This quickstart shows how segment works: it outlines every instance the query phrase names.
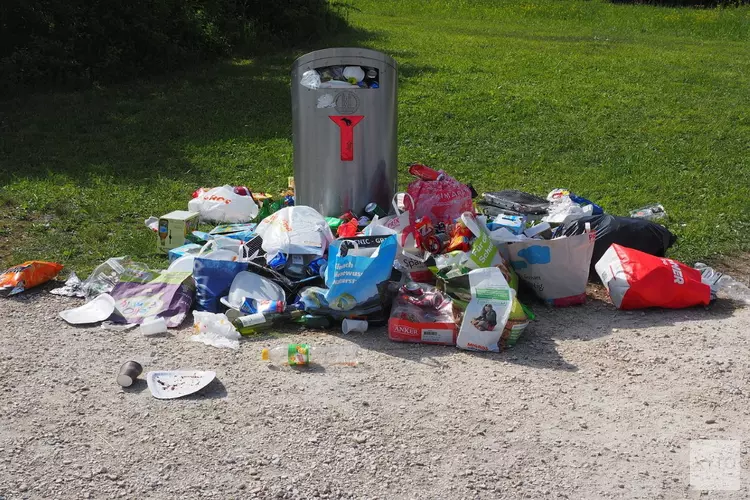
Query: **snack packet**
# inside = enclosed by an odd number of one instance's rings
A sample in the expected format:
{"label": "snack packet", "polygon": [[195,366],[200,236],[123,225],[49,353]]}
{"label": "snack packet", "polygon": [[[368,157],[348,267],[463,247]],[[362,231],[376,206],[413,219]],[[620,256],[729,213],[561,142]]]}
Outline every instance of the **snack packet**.
{"label": "snack packet", "polygon": [[8,269],[0,275],[0,296],[9,296],[17,294],[55,278],[64,266],[57,263],[41,261],[28,261],[16,266],[12,267]]}

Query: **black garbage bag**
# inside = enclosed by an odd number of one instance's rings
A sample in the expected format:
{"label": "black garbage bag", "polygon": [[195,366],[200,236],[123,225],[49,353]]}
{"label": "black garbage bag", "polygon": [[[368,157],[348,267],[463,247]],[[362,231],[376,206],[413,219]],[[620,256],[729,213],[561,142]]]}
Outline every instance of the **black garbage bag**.
{"label": "black garbage bag", "polygon": [[665,256],[666,250],[675,243],[678,238],[663,226],[643,219],[623,217],[606,214],[583,217],[559,229],[555,234],[569,236],[581,234],[585,231],[585,223],[590,223],[591,229],[596,231],[596,239],[590,269],[590,275],[597,276],[594,267],[613,242],[614,243],[660,257]]}
{"label": "black garbage bag", "polygon": [[285,292],[287,303],[292,303],[295,297],[301,288],[309,286],[317,286],[323,284],[323,279],[319,276],[315,276],[297,281],[290,280],[288,277],[269,267],[268,268],[264,257],[260,257],[252,260],[247,263],[247,271],[255,273],[272,281],[279,285]]}

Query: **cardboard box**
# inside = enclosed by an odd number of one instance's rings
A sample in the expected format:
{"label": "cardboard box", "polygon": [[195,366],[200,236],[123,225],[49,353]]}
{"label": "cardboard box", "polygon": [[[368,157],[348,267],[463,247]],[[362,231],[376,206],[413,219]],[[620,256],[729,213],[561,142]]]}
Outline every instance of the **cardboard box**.
{"label": "cardboard box", "polygon": [[389,339],[393,341],[445,345],[455,345],[457,337],[458,329],[455,323],[423,323],[390,317],[388,324]]}
{"label": "cardboard box", "polygon": [[179,211],[174,211],[159,218],[158,227],[158,233],[157,248],[166,254],[171,249],[179,247],[188,242],[187,236],[197,229],[199,217],[199,212]]}

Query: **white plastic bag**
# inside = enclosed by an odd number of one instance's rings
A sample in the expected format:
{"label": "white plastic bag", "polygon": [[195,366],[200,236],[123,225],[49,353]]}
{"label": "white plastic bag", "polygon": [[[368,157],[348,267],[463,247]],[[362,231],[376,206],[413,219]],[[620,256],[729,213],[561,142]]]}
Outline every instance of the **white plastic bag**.
{"label": "white plastic bag", "polygon": [[501,349],[499,344],[513,305],[514,292],[505,279],[501,270],[494,267],[473,270],[468,274],[471,292],[471,299],[466,308],[456,343],[459,348],[469,350],[499,352]]}
{"label": "white plastic bag", "polygon": [[233,223],[248,222],[254,219],[257,215],[259,210],[257,205],[251,196],[242,196],[235,193],[233,187],[229,185],[216,187],[204,192],[197,197],[191,200],[188,204],[188,210],[192,212],[199,212],[201,221],[207,222],[228,223]]}
{"label": "white plastic bag", "polygon": [[[429,282],[432,278],[432,274],[427,264],[429,256],[421,248],[417,248],[414,233],[403,234],[409,227],[410,215],[409,211],[401,211],[398,206],[397,201],[398,194],[395,194],[392,202],[396,215],[382,218],[374,217],[372,222],[364,229],[365,236],[384,236],[393,234],[397,236],[398,249],[393,267],[397,270],[408,274],[413,281],[422,282]],[[409,194],[404,195],[412,198]]]}
{"label": "white plastic bag", "polygon": [[324,217],[310,206],[293,206],[284,208],[262,220],[256,229],[256,234],[262,237],[263,242],[262,247],[265,252],[269,254],[283,253],[289,255],[313,255],[322,256],[325,252],[329,243],[335,239]]}
{"label": "white plastic bag", "polygon": [[189,338],[193,341],[202,342],[207,345],[223,348],[239,349],[239,344],[240,334],[224,314],[217,314],[209,312],[193,311],[195,335]]}
{"label": "white plastic bag", "polygon": [[319,73],[316,71],[311,69],[304,72],[300,81],[300,84],[305,87],[314,90],[319,88],[321,84],[321,79]]}

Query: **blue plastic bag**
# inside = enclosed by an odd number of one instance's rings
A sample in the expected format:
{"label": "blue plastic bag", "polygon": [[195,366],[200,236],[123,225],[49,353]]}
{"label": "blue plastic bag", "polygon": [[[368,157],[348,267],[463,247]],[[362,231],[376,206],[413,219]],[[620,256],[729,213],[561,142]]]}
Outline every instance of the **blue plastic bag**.
{"label": "blue plastic bag", "polygon": [[248,269],[248,263],[224,260],[214,260],[209,258],[197,257],[194,261],[194,268],[193,275],[196,286],[196,292],[195,309],[199,311],[206,311],[215,313],[223,311],[223,307],[220,302],[220,298],[227,295],[234,279],[237,274]]}
{"label": "blue plastic bag", "polygon": [[390,277],[398,246],[395,235],[384,237],[355,238],[346,240],[336,240],[330,245],[329,254],[329,261],[326,271],[325,282],[327,287],[326,300],[331,309],[342,311],[351,310],[358,306],[379,297],[378,285]]}

